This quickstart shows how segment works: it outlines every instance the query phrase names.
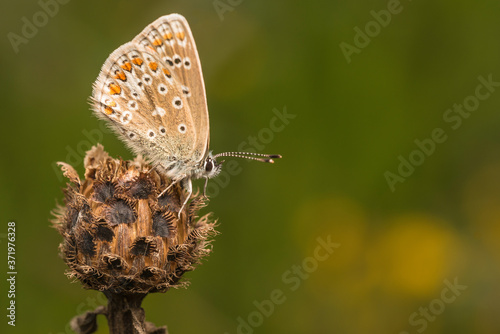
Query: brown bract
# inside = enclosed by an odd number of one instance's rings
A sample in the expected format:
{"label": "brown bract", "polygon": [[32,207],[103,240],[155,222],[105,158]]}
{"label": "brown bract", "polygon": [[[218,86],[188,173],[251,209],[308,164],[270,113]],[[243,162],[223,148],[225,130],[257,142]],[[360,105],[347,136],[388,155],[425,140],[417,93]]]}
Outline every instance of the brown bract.
{"label": "brown bract", "polygon": [[146,161],[139,157],[132,161],[110,158],[101,145],[97,145],[88,152],[84,160],[85,178],[81,180],[73,167],[65,163],[59,162],[65,176],[70,180],[65,191],[65,204],[54,209],[53,225],[60,233],[64,239],[60,246],[61,255],[69,267],[67,275],[80,281],[84,287],[114,294],[145,294],[153,292],[164,292],[170,288],[186,285],[186,281],[179,281],[185,272],[193,270],[195,265],[211,252],[209,238],[216,234],[214,228],[215,222],[211,222],[208,214],[201,217],[197,217],[198,210],[206,205],[203,196],[194,196],[189,205],[178,215],[179,210],[186,196],[178,184],[174,185],[158,199],[158,195],[170,184],[171,180],[151,167]]}

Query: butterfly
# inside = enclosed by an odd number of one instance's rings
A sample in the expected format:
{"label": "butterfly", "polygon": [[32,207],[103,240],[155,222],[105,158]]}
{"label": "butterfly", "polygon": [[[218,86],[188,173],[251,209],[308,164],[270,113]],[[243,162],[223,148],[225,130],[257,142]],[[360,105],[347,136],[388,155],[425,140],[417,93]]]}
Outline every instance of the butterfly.
{"label": "butterfly", "polygon": [[209,117],[205,89],[200,60],[191,30],[185,18],[178,14],[170,14],[159,18],[148,26],[130,42],[121,46],[112,53],[105,62],[95,83],[90,101],[95,114],[99,118],[104,119],[121,140],[135,153],[144,156],[152,163],[153,167],[166,174],[173,181],[159,196],[176,183],[180,183],[188,194],[179,212],[179,216],[192,194],[192,179],[205,178],[204,195],[206,191],[208,179],[216,176],[220,173],[223,161],[218,162],[216,158],[232,156],[270,163],[282,156],[247,152],[226,152],[213,155],[209,148]]}

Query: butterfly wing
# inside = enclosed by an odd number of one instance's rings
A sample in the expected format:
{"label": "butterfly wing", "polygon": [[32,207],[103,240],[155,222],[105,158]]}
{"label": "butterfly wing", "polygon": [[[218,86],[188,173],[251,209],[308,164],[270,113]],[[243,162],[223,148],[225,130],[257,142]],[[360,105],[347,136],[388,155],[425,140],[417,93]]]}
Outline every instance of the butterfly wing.
{"label": "butterfly wing", "polygon": [[[120,137],[135,153],[146,155],[155,165],[160,165],[168,171],[175,165],[176,169],[175,173],[189,175],[207,154],[208,140],[208,115],[203,81],[199,59],[189,27],[182,16],[174,14],[162,17],[149,26],[131,42],[123,45],[112,53],[106,61],[95,83],[92,98],[93,108],[98,117],[105,119]],[[162,37],[163,41],[151,38]]]}
{"label": "butterfly wing", "polygon": [[194,151],[197,160],[200,161],[204,159],[208,153],[209,141],[209,119],[205,89],[200,60],[194,39],[190,28],[185,18],[178,14],[171,14],[159,18],[144,29],[139,35],[134,38],[133,42],[141,45],[148,50],[155,51],[158,55],[175,73],[181,84],[181,91],[186,98],[190,107],[193,124],[197,136]]}

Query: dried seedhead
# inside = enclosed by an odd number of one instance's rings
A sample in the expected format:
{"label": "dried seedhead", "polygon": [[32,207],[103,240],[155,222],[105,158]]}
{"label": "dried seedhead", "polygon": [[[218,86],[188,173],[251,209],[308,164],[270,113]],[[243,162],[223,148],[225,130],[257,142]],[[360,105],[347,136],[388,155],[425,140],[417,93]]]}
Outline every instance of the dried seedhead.
{"label": "dried seedhead", "polygon": [[67,275],[80,281],[86,288],[113,293],[140,293],[163,292],[172,287],[177,287],[187,284],[179,281],[185,272],[193,270],[196,264],[211,252],[209,239],[216,233],[208,215],[198,218],[197,211],[206,205],[202,196],[195,196],[179,215],[179,211],[186,195],[177,183],[160,197],[157,196],[172,182],[166,176],[153,169],[140,157],[132,161],[111,158],[100,145],[92,148],[85,157],[85,179],[81,180],[73,167],[65,163],[59,163],[65,175],[70,181],[65,191],[65,205],[57,207],[54,211],[53,225],[64,238],[60,246],[62,256],[69,267]]}

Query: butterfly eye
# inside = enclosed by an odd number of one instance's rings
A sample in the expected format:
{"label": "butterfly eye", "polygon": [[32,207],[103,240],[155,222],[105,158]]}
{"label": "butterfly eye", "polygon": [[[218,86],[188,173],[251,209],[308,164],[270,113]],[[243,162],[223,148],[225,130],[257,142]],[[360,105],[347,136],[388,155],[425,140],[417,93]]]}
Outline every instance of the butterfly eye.
{"label": "butterfly eye", "polygon": [[207,160],[205,164],[205,171],[207,172],[211,172],[213,168],[214,167],[213,162],[212,160]]}

